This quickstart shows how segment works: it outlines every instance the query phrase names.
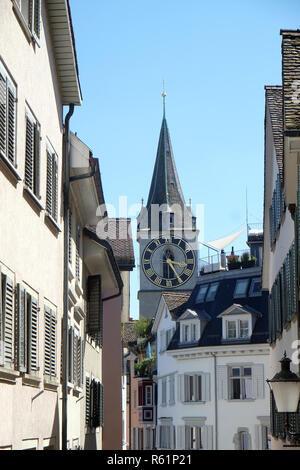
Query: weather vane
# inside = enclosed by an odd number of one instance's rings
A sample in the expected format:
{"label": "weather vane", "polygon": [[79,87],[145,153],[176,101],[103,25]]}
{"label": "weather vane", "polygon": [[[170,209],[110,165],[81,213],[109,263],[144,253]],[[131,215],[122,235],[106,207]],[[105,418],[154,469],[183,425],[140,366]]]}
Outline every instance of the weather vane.
{"label": "weather vane", "polygon": [[165,99],[167,95],[166,96],[165,89],[165,81],[163,78],[163,91],[162,95],[163,99],[163,103],[164,115],[165,113]]}

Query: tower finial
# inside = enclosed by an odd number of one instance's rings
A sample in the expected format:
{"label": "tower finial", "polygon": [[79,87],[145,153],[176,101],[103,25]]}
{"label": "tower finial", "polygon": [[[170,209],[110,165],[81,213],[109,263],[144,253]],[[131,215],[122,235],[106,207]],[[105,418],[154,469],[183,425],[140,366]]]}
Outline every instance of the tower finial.
{"label": "tower finial", "polygon": [[163,115],[165,118],[165,99],[167,95],[166,96],[165,89],[165,81],[163,78],[163,91],[162,95],[163,99]]}

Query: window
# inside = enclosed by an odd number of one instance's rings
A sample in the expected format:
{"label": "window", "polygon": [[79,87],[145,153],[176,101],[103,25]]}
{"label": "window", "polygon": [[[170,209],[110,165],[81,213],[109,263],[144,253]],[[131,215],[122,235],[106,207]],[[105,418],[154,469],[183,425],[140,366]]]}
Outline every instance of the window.
{"label": "window", "polygon": [[152,387],[151,385],[147,385],[146,387],[145,385],[145,405],[147,406],[151,406],[152,404]]}
{"label": "window", "polygon": [[189,332],[190,326],[188,325],[183,325],[183,342],[188,342],[189,340]]}
{"label": "window", "polygon": [[250,450],[250,437],[248,432],[241,432],[239,433],[240,441],[240,450]]}
{"label": "window", "polygon": [[260,296],[262,295],[261,286],[261,278],[256,278],[252,280],[249,292],[249,296],[251,297]]}
{"label": "window", "polygon": [[56,377],[56,324],[57,322],[55,312],[46,306],[45,307],[45,329],[44,352],[44,371],[45,375],[52,377]]}
{"label": "window", "polygon": [[196,302],[201,303],[199,302],[204,302],[204,300],[208,287],[208,285],[203,285],[205,286],[200,286],[196,299]]}
{"label": "window", "polygon": [[215,298],[219,284],[220,283],[214,283],[210,285],[206,298],[206,302],[211,301],[213,301]]}
{"label": "window", "polygon": [[94,378],[91,379],[88,375],[86,378],[86,394],[85,392],[86,400],[86,425],[90,428],[96,428],[104,426],[104,388],[100,381]]}
{"label": "window", "polygon": [[0,152],[12,165],[16,166],[15,148],[16,116],[16,88],[0,61]]}
{"label": "window", "polygon": [[165,377],[161,382],[161,405],[164,406],[166,405],[167,397],[167,380]]}
{"label": "window", "polygon": [[252,367],[232,367],[230,370],[230,399],[234,400],[251,399],[253,398],[252,389]]}
{"label": "window", "polygon": [[238,298],[245,297],[247,294],[247,290],[249,282],[249,279],[241,279],[236,281],[236,285],[234,294],[234,298]]}
{"label": "window", "polygon": [[69,382],[73,384],[77,387],[81,388],[83,384],[83,345],[84,341],[80,337],[78,328],[70,327],[69,330]]}
{"label": "window", "polygon": [[87,297],[87,332],[96,342],[101,348],[103,344],[103,312],[102,289],[102,283],[100,274],[93,276],[88,276]]}
{"label": "window", "polygon": [[1,272],[1,266],[0,269],[0,366],[4,366],[12,369],[14,360],[14,321],[14,288],[13,281],[6,275]]}
{"label": "window", "polygon": [[227,339],[242,339],[249,338],[249,321],[247,320],[227,320],[226,323],[226,331]]}
{"label": "window", "polygon": [[185,402],[201,401],[202,399],[202,376],[200,375],[189,375],[187,374],[183,377],[185,377]]}
{"label": "window", "polygon": [[46,197],[46,209],[49,215],[57,222],[58,210],[58,160],[57,156],[53,150],[48,147],[47,150],[47,174]]}
{"label": "window", "polygon": [[33,116],[27,108],[26,113],[26,134],[25,157],[25,183],[26,185],[36,197],[40,198],[40,127],[37,121]]}
{"label": "window", "polygon": [[138,389],[134,388],[134,409],[138,408],[137,407],[137,390]]}
{"label": "window", "polygon": [[196,341],[197,337],[197,326],[196,324],[192,324],[191,327],[191,341],[194,342]]}
{"label": "window", "polygon": [[170,423],[171,424],[167,423],[158,426],[158,448],[163,449],[172,449],[174,446],[174,426]]}
{"label": "window", "polygon": [[201,433],[201,427],[197,426],[187,426],[187,436],[186,445],[187,449],[195,450],[199,449],[198,450],[203,448],[202,444]]}
{"label": "window", "polygon": [[21,372],[25,372],[31,374],[39,371],[38,360],[38,314],[39,310],[38,305],[38,300],[31,295],[23,286],[18,285],[18,320],[17,324],[18,332],[18,339],[19,343],[18,348],[18,368]]}
{"label": "window", "polygon": [[169,404],[174,404],[175,402],[175,377],[173,376],[172,375],[169,379]]}
{"label": "window", "polygon": [[14,0],[19,12],[20,12],[21,18],[23,22],[28,28],[30,32],[36,38],[40,38],[41,16],[41,0]]}

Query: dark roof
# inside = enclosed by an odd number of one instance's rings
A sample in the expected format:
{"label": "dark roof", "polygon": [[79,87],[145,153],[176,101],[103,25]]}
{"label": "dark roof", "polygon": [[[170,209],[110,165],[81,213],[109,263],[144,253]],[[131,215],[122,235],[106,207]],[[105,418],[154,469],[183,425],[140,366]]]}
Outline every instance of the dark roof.
{"label": "dark roof", "polygon": [[173,153],[169,131],[166,119],[164,114],[161,128],[155,166],[148,198],[147,207],[148,211],[151,210],[151,204],[167,204],[171,206],[178,203],[181,207],[185,207],[185,202],[178,176]]}
{"label": "dark roof", "polygon": [[175,292],[163,292],[162,294],[167,305],[170,313],[173,318],[176,319],[183,313],[184,309],[184,307],[186,303],[190,297],[192,291],[188,291],[182,292],[177,291]]}
{"label": "dark roof", "polygon": [[276,158],[281,178],[282,178],[283,174],[283,107],[283,92],[281,86],[265,86],[266,94],[266,102],[269,108],[272,130],[274,140],[274,144],[276,153]]}
{"label": "dark roof", "polygon": [[95,157],[90,156],[90,162],[92,166],[95,166],[95,170],[94,179],[97,193],[100,205],[104,205],[105,203],[104,195],[103,190],[102,182],[100,174],[99,162],[98,158],[93,158]]}
{"label": "dark roof", "polygon": [[284,130],[289,131],[300,130],[300,120],[299,97],[297,83],[300,79],[300,30],[291,31],[293,30],[281,30],[282,40],[282,74],[283,94],[284,98],[283,102],[284,124]]}
{"label": "dark roof", "polygon": [[125,345],[129,344],[130,343],[135,343],[137,340],[137,336],[138,336],[136,331],[135,328],[136,321],[131,321],[133,322],[128,322],[124,324],[123,335],[123,340]]}
{"label": "dark roof", "polygon": [[[118,265],[121,270],[132,270],[135,266],[135,261],[133,244],[131,226],[131,219],[127,218],[109,218],[108,223],[105,229],[107,232],[107,240],[111,246],[116,260]],[[96,233],[96,227],[89,227],[89,229]]]}
{"label": "dark roof", "polygon": [[[219,284],[215,300],[208,302],[197,302],[196,300],[198,293],[200,287],[208,283],[214,283],[217,281],[212,276],[210,280],[205,279],[196,285],[187,303],[183,306],[183,310],[188,308],[200,313],[206,312],[212,318],[208,322],[198,344],[181,345],[179,342],[179,322],[178,322],[175,334],[168,349],[181,349],[185,347],[199,347],[215,346],[223,344],[222,337],[222,319],[217,317],[233,304],[239,304],[251,311],[260,313],[262,316],[257,318],[252,336],[249,343],[266,343],[268,339],[268,293],[264,291],[261,292],[262,295],[253,297],[249,295],[249,291],[252,279],[260,277],[260,271],[249,273],[249,279],[248,296],[241,298],[234,298],[234,293],[237,280],[241,278],[245,279],[245,272],[242,276],[237,272],[235,277],[229,270],[228,275],[224,274],[223,278],[218,279]],[[245,341],[236,342],[235,340],[234,344],[243,344]]]}

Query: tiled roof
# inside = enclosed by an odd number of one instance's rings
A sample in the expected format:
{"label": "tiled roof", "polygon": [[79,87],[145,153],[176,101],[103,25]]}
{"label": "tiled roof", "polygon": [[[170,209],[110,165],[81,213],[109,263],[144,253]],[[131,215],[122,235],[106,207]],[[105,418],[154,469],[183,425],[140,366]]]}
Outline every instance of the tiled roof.
{"label": "tiled roof", "polygon": [[162,294],[170,312],[173,318],[178,318],[181,313],[183,313],[186,302],[188,301],[192,292],[193,291],[189,291],[181,292],[178,291],[174,292],[163,292]]}
{"label": "tiled roof", "polygon": [[[106,239],[112,247],[114,254],[115,258],[120,269],[128,269],[132,270],[135,266],[135,261],[133,244],[131,226],[131,219],[123,218],[109,218],[107,226],[105,228],[106,235]],[[87,227],[96,234],[96,227],[90,227],[91,226]]]}
{"label": "tiled roof", "polygon": [[281,178],[282,178],[283,174],[283,107],[283,92],[281,86],[265,86],[266,94],[266,101],[270,114],[272,129],[273,136],[277,162]]}
{"label": "tiled roof", "polygon": [[138,336],[136,331],[135,328],[136,321],[132,321],[134,322],[128,322],[124,324],[123,336],[124,344],[133,343],[137,341],[137,336]]}

